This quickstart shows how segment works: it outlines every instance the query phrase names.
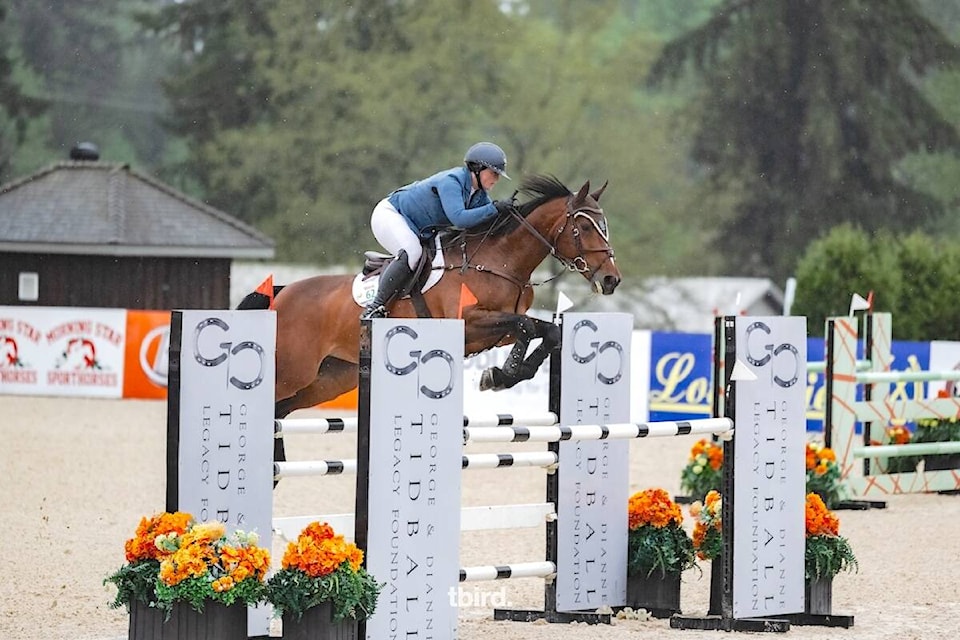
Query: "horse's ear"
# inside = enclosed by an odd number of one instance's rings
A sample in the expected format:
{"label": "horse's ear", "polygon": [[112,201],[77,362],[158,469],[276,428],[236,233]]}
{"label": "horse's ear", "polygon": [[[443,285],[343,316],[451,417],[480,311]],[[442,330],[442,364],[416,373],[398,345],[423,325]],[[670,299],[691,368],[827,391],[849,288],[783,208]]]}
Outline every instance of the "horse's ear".
{"label": "horse's ear", "polygon": [[590,184],[589,180],[584,183],[584,184],[577,193],[575,197],[575,202],[584,202],[585,198],[589,192]]}
{"label": "horse's ear", "polygon": [[595,192],[591,193],[591,197],[596,201],[599,202],[601,196],[605,190],[608,184],[608,181],[605,181],[602,187]]}

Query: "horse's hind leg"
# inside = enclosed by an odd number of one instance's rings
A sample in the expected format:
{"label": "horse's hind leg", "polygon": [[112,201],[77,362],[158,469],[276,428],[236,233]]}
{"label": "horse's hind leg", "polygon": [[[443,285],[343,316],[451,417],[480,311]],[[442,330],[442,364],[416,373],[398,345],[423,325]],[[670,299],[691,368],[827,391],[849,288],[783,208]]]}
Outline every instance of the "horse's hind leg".
{"label": "horse's hind leg", "polygon": [[[522,381],[532,379],[541,365],[560,341],[560,332],[558,327],[552,323],[527,316],[517,315],[516,341],[503,367],[493,367],[484,371],[481,377],[480,390],[500,390],[510,388]],[[543,341],[527,356],[527,350],[531,341],[539,337]]]}

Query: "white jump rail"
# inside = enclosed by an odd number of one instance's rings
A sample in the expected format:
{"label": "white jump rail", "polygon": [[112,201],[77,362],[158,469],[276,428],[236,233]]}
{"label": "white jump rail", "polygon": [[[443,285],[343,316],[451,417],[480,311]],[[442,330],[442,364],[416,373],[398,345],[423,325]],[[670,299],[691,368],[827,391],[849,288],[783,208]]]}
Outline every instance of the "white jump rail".
{"label": "white jump rail", "polygon": [[651,437],[666,437],[701,434],[715,434],[724,437],[733,435],[733,421],[727,418],[708,418],[699,420],[638,423],[627,423],[604,425],[580,425],[564,426],[558,425],[542,427],[468,427],[464,429],[464,443],[557,442],[571,440],[587,440],[632,439]]}
{"label": "white jump rail", "polygon": [[[274,438],[281,438],[286,435],[299,434],[315,434],[356,432],[358,427],[358,417],[337,417],[335,418],[286,418],[274,420]],[[464,415],[463,422],[463,427],[482,427],[503,426],[517,424],[536,426],[554,425],[558,422],[556,414],[549,412],[511,413],[512,414],[495,413],[485,414],[481,412]]]}
{"label": "white jump rail", "polygon": [[[509,467],[553,467],[559,462],[555,452],[543,451],[535,452],[487,453],[466,454],[462,456],[462,469],[491,469]],[[357,459],[344,459],[342,460],[293,461],[274,463],[274,479],[357,473]]]}

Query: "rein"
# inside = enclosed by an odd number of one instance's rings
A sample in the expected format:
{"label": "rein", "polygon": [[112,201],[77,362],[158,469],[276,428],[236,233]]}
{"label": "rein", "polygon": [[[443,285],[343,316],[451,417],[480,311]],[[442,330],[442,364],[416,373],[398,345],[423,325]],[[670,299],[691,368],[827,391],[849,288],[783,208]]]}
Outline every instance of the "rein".
{"label": "rein", "polygon": [[[592,271],[583,254],[602,251],[607,253],[607,257],[600,266],[614,258],[613,248],[609,246],[609,233],[607,227],[590,214],[596,214],[602,217],[604,213],[602,208],[584,206],[573,210],[568,197],[567,210],[563,222],[554,234],[552,241],[539,232],[515,207],[510,210],[509,216],[515,220],[538,241],[548,249],[549,254],[562,264],[565,270],[583,274]],[[502,225],[507,223],[509,218],[505,217],[485,231],[472,256],[466,254],[466,239],[468,235],[465,231],[460,242],[462,261],[460,265],[445,265],[444,270],[459,269],[462,274],[471,267],[479,273],[490,273],[511,282],[519,289],[518,300],[524,289],[545,284],[563,275],[563,271],[539,283],[523,282],[508,273],[480,264],[473,264],[472,260],[488,237]],[[606,247],[586,250],[582,245],[581,234],[576,224],[571,224],[579,218],[585,218],[591,223],[601,237],[608,242]],[[558,253],[557,244],[569,223],[577,254],[574,258],[568,258]]]}

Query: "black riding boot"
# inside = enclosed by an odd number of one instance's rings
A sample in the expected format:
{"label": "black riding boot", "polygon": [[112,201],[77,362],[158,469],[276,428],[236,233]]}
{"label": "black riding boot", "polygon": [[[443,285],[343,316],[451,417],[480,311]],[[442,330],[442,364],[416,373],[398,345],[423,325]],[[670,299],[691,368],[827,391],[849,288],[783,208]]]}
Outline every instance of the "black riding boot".
{"label": "black riding boot", "polygon": [[373,318],[382,318],[387,316],[386,306],[400,293],[412,275],[412,271],[408,266],[405,252],[402,253],[388,265],[381,274],[377,293],[375,297],[366,307],[360,316],[361,320]]}

